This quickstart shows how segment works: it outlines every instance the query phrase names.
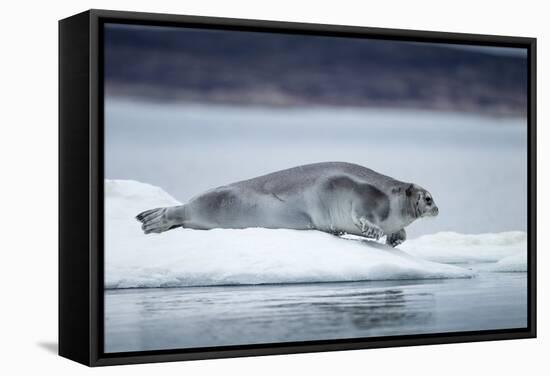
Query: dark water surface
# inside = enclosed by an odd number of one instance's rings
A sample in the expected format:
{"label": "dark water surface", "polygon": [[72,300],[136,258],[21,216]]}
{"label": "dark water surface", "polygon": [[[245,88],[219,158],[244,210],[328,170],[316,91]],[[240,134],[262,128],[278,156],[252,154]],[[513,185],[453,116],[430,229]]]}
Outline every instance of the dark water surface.
{"label": "dark water surface", "polygon": [[105,294],[105,352],[137,351],[215,346],[380,336],[513,328],[525,327],[527,323],[527,273],[480,273],[475,279],[426,280],[274,285],[201,287],[151,289],[107,290]]}

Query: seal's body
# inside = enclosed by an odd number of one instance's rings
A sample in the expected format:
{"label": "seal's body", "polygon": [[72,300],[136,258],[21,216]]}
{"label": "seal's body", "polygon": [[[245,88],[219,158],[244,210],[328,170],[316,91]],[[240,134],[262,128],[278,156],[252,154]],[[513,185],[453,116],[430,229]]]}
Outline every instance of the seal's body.
{"label": "seal's body", "polygon": [[197,229],[230,228],[235,229],[253,227],[317,230],[336,234],[348,233],[377,239],[387,234],[387,243],[395,246],[403,242],[406,236],[404,228],[419,217],[438,215],[438,209],[428,191],[414,184],[402,182],[355,164],[340,162],[326,162],[295,167],[212,189],[190,200],[187,204],[174,207],[152,209],[139,214],[136,218],[143,223],[142,227],[145,233],[158,233],[177,227]]}

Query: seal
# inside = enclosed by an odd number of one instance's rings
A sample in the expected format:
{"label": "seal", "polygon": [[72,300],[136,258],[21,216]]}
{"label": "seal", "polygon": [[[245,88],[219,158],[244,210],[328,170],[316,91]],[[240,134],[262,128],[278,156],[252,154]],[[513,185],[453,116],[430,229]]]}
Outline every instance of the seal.
{"label": "seal", "polygon": [[159,233],[179,227],[204,230],[219,228],[234,229],[257,227],[276,229],[318,230],[338,235],[347,233],[377,240],[386,235],[386,243],[394,247],[406,240],[405,227],[420,217],[437,216],[439,211],[430,192],[415,184],[403,182],[381,174],[363,166],[344,162],[324,162],[295,167],[212,189],[191,199],[188,203],[179,206],[151,209],[138,214],[136,218],[142,223],[144,233]]}

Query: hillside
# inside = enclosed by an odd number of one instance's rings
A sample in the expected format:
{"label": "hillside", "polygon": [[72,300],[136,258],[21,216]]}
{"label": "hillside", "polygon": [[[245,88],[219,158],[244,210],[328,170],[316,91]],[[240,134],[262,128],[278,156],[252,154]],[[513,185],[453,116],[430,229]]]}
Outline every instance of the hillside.
{"label": "hillside", "polygon": [[442,47],[434,44],[330,37],[187,29],[108,26],[105,32],[105,73],[107,95],[135,96],[151,100],[175,100],[247,105],[287,106],[306,105],[400,107],[521,115],[526,113],[527,59],[520,54],[502,54],[495,48],[487,50]]}

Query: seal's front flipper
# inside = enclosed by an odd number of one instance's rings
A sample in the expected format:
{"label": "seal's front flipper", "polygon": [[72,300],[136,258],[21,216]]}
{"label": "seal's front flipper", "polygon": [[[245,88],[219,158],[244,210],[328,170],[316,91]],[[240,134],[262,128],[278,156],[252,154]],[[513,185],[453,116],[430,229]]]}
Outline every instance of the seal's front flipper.
{"label": "seal's front flipper", "polygon": [[172,208],[155,208],[143,212],[137,215],[136,218],[138,221],[142,223],[142,229],[145,234],[154,233],[160,233],[175,228],[180,227],[182,224],[176,222],[168,216],[168,211]]}
{"label": "seal's front flipper", "polygon": [[399,231],[388,235],[386,240],[386,244],[395,247],[403,243],[406,239],[406,233],[404,229],[402,229]]}
{"label": "seal's front flipper", "polygon": [[378,240],[383,236],[383,231],[376,227],[370,227],[365,230],[367,231],[362,232],[363,235],[368,238]]}
{"label": "seal's front flipper", "polygon": [[359,218],[359,224],[360,230],[362,235],[368,238],[377,240],[384,235],[384,233],[382,229],[368,220],[368,219],[367,219],[363,217]]}

